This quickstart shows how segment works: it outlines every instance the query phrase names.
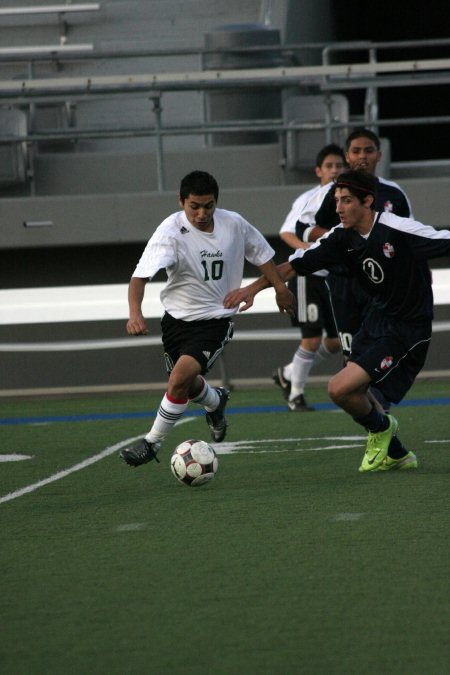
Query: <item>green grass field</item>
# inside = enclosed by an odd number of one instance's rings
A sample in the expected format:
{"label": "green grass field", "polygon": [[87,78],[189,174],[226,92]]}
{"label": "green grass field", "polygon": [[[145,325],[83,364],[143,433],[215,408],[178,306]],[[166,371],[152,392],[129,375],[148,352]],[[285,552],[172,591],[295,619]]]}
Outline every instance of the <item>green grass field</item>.
{"label": "green grass field", "polygon": [[[1,462],[0,486],[1,558],[1,618],[0,667],[3,675],[289,675],[324,674],[443,675],[449,673],[448,554],[448,482],[450,462],[449,382],[417,382],[409,397],[417,402],[394,409],[405,444],[418,452],[419,471],[362,475],[357,472],[365,444],[361,429],[342,413],[330,408],[303,415],[284,412],[278,391],[233,391],[229,406],[229,432],[225,443],[218,446],[220,467],[216,479],[201,488],[189,488],[176,482],[168,467],[172,447],[186,438],[209,438],[203,417],[187,417],[170,435],[162,452],[160,461],[132,470],[118,459],[118,450],[127,439],[143,434],[153,420],[131,415],[155,409],[161,396],[141,394],[59,399],[2,401],[1,456],[26,455],[32,459]],[[309,389],[310,402],[329,402],[324,387]]]}

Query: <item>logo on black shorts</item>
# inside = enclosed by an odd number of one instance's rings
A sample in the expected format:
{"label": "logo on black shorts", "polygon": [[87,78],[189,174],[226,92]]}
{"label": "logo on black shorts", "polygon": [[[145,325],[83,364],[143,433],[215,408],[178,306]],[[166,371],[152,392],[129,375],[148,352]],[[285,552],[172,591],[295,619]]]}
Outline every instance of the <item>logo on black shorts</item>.
{"label": "logo on black shorts", "polygon": [[386,356],[388,357],[384,357],[380,364],[381,371],[385,371],[389,369],[393,364],[393,357],[391,356]]}

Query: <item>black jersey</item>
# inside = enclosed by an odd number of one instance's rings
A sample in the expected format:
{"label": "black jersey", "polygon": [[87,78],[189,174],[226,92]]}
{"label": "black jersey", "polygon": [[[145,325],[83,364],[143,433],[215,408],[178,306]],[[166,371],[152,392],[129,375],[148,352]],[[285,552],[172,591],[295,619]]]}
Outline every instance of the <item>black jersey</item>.
{"label": "black jersey", "polygon": [[343,264],[351,276],[355,277],[361,286],[373,299],[374,305],[385,315],[395,319],[417,322],[431,322],[433,315],[433,299],[430,270],[426,261],[431,258],[450,255],[450,230],[437,230],[412,219],[399,217],[391,213],[378,213],[369,236],[365,238],[352,229],[345,229],[340,223],[307,250],[298,249],[289,259],[292,266],[299,275],[309,274],[319,269],[328,268]]}
{"label": "black jersey", "polygon": [[[377,178],[374,206],[375,210],[381,212],[393,213],[401,217],[407,218],[411,216],[411,210],[409,202],[405,194],[396,183],[381,178]],[[339,223],[339,217],[336,211],[336,206],[334,198],[334,192],[331,187],[323,196],[323,200],[315,214],[315,221],[317,225],[325,229],[330,229]]]}

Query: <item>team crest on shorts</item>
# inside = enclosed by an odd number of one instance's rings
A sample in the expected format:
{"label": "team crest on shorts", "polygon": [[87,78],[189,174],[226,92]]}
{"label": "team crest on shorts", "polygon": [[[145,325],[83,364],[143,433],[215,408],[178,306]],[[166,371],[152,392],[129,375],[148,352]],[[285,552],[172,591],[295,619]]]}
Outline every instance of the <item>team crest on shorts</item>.
{"label": "team crest on shorts", "polygon": [[381,370],[384,371],[388,370],[391,367],[393,363],[393,357],[391,356],[387,356],[381,361],[380,366]]}
{"label": "team crest on shorts", "polygon": [[393,258],[395,254],[395,252],[394,247],[388,242],[383,245],[383,251],[384,255],[388,258]]}

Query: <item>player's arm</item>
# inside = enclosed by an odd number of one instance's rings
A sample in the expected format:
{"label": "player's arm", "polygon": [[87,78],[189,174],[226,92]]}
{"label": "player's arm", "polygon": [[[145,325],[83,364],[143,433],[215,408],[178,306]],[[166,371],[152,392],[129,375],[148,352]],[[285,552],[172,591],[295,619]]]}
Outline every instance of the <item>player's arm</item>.
{"label": "player's arm", "polygon": [[312,225],[304,223],[297,221],[296,232],[303,245],[296,248],[307,248],[306,243],[311,243],[316,241],[328,231],[328,230],[317,225]]}
{"label": "player's arm", "polygon": [[259,269],[270,284],[274,288],[276,296],[276,302],[280,312],[287,312],[292,315],[295,313],[295,299],[291,291],[287,287],[284,280],[281,277],[276,266],[273,261],[273,258],[266,263],[259,266]]}
{"label": "player's arm", "polygon": [[[329,230],[316,224],[316,217],[317,213],[325,208],[327,214],[330,208],[331,214],[335,214],[334,193],[328,184],[316,191],[312,197],[298,214],[298,219],[295,226],[295,233],[300,240],[305,243],[311,243],[315,242]],[[330,227],[336,223],[330,221]]]}
{"label": "player's arm", "polygon": [[403,231],[408,232],[412,255],[418,260],[426,260],[450,255],[450,230],[445,228],[439,229],[421,223],[411,219],[403,220]]}
{"label": "player's arm", "polygon": [[142,304],[144,297],[147,280],[146,278],[132,277],[129,283],[128,289],[129,319],[127,323],[127,332],[131,335],[144,335],[148,334],[148,328],[142,312]]}
{"label": "player's arm", "polygon": [[[224,302],[224,308],[229,309],[245,304],[239,310],[240,312],[245,311],[253,305],[254,297],[261,291],[268,288],[272,285],[265,275],[257,279],[246,287],[230,291],[225,297]],[[287,262],[275,267],[278,275],[281,280],[284,287],[284,282],[296,275],[289,262]],[[291,305],[293,300],[292,294],[290,294],[291,300]],[[264,266],[258,268],[262,271]]]}
{"label": "player's arm", "polygon": [[307,248],[307,245],[292,232],[280,232],[279,236],[287,245],[293,249],[303,248]]}

